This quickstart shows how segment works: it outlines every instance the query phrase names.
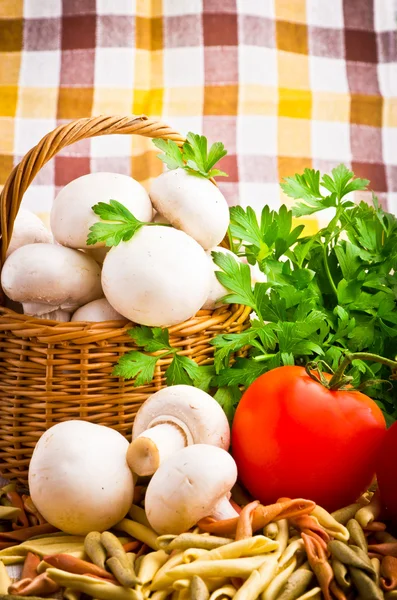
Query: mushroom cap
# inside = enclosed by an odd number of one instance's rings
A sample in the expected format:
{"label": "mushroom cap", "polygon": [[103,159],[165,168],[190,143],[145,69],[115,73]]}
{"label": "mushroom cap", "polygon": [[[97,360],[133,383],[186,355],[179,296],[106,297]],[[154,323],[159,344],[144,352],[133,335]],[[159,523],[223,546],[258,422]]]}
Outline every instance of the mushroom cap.
{"label": "mushroom cap", "polygon": [[141,184],[129,176],[115,173],[102,172],[84,175],[72,181],[62,188],[53,203],[51,211],[51,228],[55,239],[64,246],[84,249],[104,246],[104,242],[100,242],[94,245],[87,246],[86,242],[89,232],[89,228],[101,219],[92,211],[92,207],[99,202],[107,203],[112,199],[116,200],[122,204],[139,220],[146,222],[152,221],[153,209],[148,194]]}
{"label": "mushroom cap", "polygon": [[184,448],[174,454],[162,463],[149,482],[145,498],[145,506],[146,514],[151,526],[159,535],[166,534],[179,534],[186,531],[201,519],[210,515],[217,503],[229,493],[237,479],[237,469],[235,461],[228,452],[215,446],[202,444],[196,444]]}
{"label": "mushroom cap", "polygon": [[219,244],[223,240],[229,225],[229,209],[226,199],[217,187],[208,179],[190,174],[185,169],[176,169],[165,172],[153,180],[149,192],[154,208],[175,227],[185,232],[195,239],[204,249],[208,249]]}
{"label": "mushroom cap", "polygon": [[40,218],[34,213],[26,209],[20,208],[15,219],[12,236],[7,250],[6,257],[7,257],[13,252],[24,245],[36,243],[51,243],[53,239],[50,231],[46,227]]}
{"label": "mushroom cap", "polygon": [[194,444],[200,444],[214,445],[227,450],[230,444],[230,427],[224,411],[215,399],[205,392],[192,386],[182,384],[167,387],[158,391],[149,397],[139,409],[134,421],[132,433],[133,440],[149,428],[153,420],[160,418],[162,423],[166,422],[173,417],[185,424],[190,433]]}
{"label": "mushroom cap", "polygon": [[190,318],[199,311],[209,292],[210,272],[208,261],[204,251],[198,243],[186,234],[171,227],[159,226],[144,226],[127,242],[122,242],[110,250],[105,259],[102,271],[102,284],[104,293],[110,304],[122,315],[133,322],[150,326],[168,326],[180,323]]}
{"label": "mushroom cap", "polygon": [[211,269],[211,281],[209,294],[202,308],[208,310],[212,310],[222,305],[219,300],[230,292],[220,283],[216,276],[215,271],[222,271],[215,263],[211,254],[213,251],[231,255],[235,260],[239,260],[235,254],[229,250],[219,246],[210,249],[206,252]]}
{"label": "mushroom cap", "polygon": [[79,251],[53,244],[38,243],[23,246],[13,252],[7,259],[4,264],[1,275],[1,285],[6,295],[11,299],[18,302],[39,302],[70,310],[76,309],[81,305],[103,296],[101,285],[101,271],[99,265],[90,257]]}
{"label": "mushroom cap", "polygon": [[29,487],[32,500],[39,511],[49,523],[68,533],[80,535],[84,535],[92,531],[103,531],[109,529],[124,517],[132,504],[134,486],[132,474],[125,460],[129,442],[121,434],[111,428],[79,420],[71,420],[54,425],[44,433],[36,444],[29,467]]}
{"label": "mushroom cap", "polygon": [[72,316],[71,321],[77,321],[100,322],[110,320],[124,320],[126,319],[114,309],[104,297],[90,302],[80,307]]}

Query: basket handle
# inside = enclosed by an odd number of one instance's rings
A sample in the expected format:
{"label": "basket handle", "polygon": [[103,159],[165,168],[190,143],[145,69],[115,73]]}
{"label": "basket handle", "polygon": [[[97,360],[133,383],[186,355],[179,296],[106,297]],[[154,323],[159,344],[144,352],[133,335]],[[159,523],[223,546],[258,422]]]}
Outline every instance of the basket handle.
{"label": "basket handle", "polygon": [[102,116],[79,119],[60,126],[42,138],[40,142],[26,154],[19,164],[15,167],[9,176],[0,195],[0,226],[1,230],[0,247],[0,271],[5,259],[6,253],[12,234],[15,219],[25,192],[41,168],[63,148],[82,139],[111,134],[133,134],[154,138],[171,139],[179,145],[183,144],[184,138],[171,127],[154,119],[142,116]]}

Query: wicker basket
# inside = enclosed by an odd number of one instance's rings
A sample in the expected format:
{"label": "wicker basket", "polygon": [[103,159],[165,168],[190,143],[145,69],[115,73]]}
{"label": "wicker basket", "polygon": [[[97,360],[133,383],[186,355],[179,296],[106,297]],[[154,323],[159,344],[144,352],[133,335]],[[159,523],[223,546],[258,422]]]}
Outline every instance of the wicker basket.
{"label": "wicker basket", "polygon": [[[147,397],[165,385],[164,372],[170,362],[166,358],[159,361],[153,382],[146,387],[134,387],[134,382],[121,380],[111,375],[112,368],[122,354],[134,348],[134,344],[126,332],[131,327],[131,323],[116,321],[89,323],[45,321],[18,314],[0,305],[0,473],[5,477],[26,483],[29,461],[35,444],[42,433],[55,423],[70,419],[82,419],[109,426],[119,431],[128,438],[136,412]],[[131,134],[175,140],[180,146],[184,139],[170,127],[144,116],[134,117],[103,116],[78,120],[59,127],[47,135],[23,159],[10,175],[0,196],[1,244],[0,268],[4,261],[15,219],[24,193],[42,166],[63,148],[82,139],[106,134]],[[191,357],[199,364],[211,363],[213,349],[208,342],[220,332],[239,332],[247,326],[249,308],[238,306],[226,306],[214,311],[201,311],[190,320],[169,329],[172,346],[181,348],[181,354]]]}

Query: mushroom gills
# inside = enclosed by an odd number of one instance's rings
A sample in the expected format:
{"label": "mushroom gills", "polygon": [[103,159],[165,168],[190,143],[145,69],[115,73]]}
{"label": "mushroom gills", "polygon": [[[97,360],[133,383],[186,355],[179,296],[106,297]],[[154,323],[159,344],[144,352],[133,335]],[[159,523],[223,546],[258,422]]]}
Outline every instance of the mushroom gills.
{"label": "mushroom gills", "polygon": [[55,305],[51,305],[46,303],[34,302],[23,302],[23,314],[30,316],[34,316],[41,319],[48,320],[53,320],[65,322],[69,322],[71,314],[69,310],[63,310],[62,308]]}

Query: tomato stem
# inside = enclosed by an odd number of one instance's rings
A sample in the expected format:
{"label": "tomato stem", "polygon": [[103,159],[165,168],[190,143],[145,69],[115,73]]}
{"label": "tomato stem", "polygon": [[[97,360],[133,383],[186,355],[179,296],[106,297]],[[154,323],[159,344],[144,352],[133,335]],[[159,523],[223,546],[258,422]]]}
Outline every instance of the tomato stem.
{"label": "tomato stem", "polygon": [[361,360],[377,362],[389,367],[392,371],[392,376],[394,379],[397,375],[397,362],[380,356],[375,354],[363,352],[359,352],[357,353],[347,354],[327,385],[330,390],[338,390],[347,383],[347,377],[343,374],[350,363],[355,360]]}

